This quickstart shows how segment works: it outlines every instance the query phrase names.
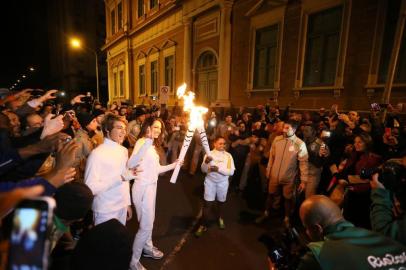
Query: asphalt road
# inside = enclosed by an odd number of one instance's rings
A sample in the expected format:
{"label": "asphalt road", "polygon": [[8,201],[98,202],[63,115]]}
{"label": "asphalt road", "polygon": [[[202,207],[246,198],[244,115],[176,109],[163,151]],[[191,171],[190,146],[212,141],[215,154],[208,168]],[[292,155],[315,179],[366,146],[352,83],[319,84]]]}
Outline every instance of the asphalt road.
{"label": "asphalt road", "polygon": [[[194,176],[181,172],[176,184],[169,183],[170,173],[160,177],[158,184],[156,215],[153,233],[154,244],[166,254],[162,260],[154,260],[146,258],[141,258],[141,263],[149,270],[159,269],[176,270],[205,270],[250,269],[254,270],[267,269],[267,249],[258,239],[263,233],[278,233],[281,229],[281,224],[279,220],[270,221],[260,225],[254,224],[255,212],[248,208],[246,200],[239,194],[229,192],[224,210],[225,230],[220,230],[214,221],[202,237],[196,238],[193,234],[196,228],[201,211],[203,192],[203,185],[204,175],[199,172]],[[135,215],[132,220],[127,223],[127,227],[135,234],[138,226]]]}

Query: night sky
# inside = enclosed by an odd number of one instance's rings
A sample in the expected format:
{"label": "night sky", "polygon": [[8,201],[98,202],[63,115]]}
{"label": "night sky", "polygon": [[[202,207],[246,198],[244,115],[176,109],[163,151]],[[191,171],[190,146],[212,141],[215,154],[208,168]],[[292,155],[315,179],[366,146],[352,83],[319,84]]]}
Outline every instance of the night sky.
{"label": "night sky", "polygon": [[[18,79],[22,80],[16,89],[32,88],[51,89],[64,89],[62,84],[64,76],[69,76],[69,74],[61,74],[58,70],[53,72],[50,70],[53,63],[61,63],[52,57],[67,57],[60,54],[51,56],[51,51],[55,52],[55,48],[68,45],[67,44],[55,44],[55,35],[51,37],[51,31],[58,31],[59,27],[58,22],[53,22],[60,13],[62,21],[69,16],[66,12],[73,12],[84,20],[74,25],[74,31],[82,34],[87,37],[87,41],[93,48],[97,48],[99,55],[99,71],[100,80],[103,92],[107,92],[105,69],[105,56],[100,50],[104,42],[105,33],[104,16],[104,4],[103,0],[25,0],[17,1],[2,1],[2,13],[0,17],[1,26],[1,56],[0,79],[0,88],[10,88]],[[87,78],[91,83],[80,85],[81,87],[95,91],[95,82],[94,67],[90,65],[92,69],[87,72],[94,78]],[[96,9],[101,10],[97,17],[89,16],[84,12],[90,9]],[[88,20],[94,20],[98,22],[96,30],[90,30]],[[71,9],[60,8],[59,13],[53,9],[60,4],[60,7],[65,7],[68,2]],[[74,56],[87,59],[88,55],[79,53]],[[31,66],[35,68],[34,73],[28,70]],[[90,36],[94,38],[97,36],[97,40],[89,40]],[[25,79],[21,79],[23,74],[27,76]],[[93,33],[86,33],[86,31],[92,31]],[[61,29],[62,34],[66,32]],[[50,46],[57,46],[51,49]],[[91,54],[90,60],[93,61]]]}
{"label": "night sky", "polygon": [[[49,48],[47,28],[47,8],[38,4],[43,3],[44,5],[47,1],[22,1],[6,1],[2,2],[2,15],[0,16],[1,34],[2,38],[1,47],[0,87],[8,88],[20,78],[24,73],[27,77],[20,87],[30,86],[35,87],[48,87],[51,83],[46,79],[49,72],[49,56],[48,52]],[[29,72],[27,68],[32,66],[37,70],[34,72]]]}

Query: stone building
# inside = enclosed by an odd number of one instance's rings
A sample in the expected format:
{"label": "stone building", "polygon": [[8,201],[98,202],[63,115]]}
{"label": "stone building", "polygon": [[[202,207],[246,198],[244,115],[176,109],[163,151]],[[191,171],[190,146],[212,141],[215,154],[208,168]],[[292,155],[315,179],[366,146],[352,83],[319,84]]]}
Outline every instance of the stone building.
{"label": "stone building", "polygon": [[[184,82],[196,93],[199,103],[209,106],[225,107],[252,106],[276,101],[283,106],[293,102],[293,108],[314,109],[338,103],[341,108],[367,110],[370,103],[381,101],[391,58],[402,0],[185,0],[105,0],[107,37],[103,50],[107,52],[109,95],[110,100],[128,99],[137,104],[141,102],[144,96],[159,96],[162,86],[169,86],[169,105],[174,104],[176,88]],[[391,103],[406,102],[406,33],[401,40],[391,97]]]}

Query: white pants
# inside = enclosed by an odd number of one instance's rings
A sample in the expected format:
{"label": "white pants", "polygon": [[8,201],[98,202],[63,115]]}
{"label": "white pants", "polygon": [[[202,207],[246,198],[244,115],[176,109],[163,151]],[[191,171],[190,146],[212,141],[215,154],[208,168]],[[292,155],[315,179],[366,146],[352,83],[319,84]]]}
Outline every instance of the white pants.
{"label": "white pants", "polygon": [[217,197],[217,201],[221,202],[225,202],[226,200],[229,183],[228,179],[217,182],[207,179],[205,179],[204,184],[204,200],[207,201],[215,201]]}
{"label": "white pants", "polygon": [[140,259],[143,249],[148,250],[152,250],[153,247],[152,236],[153,225],[155,216],[156,192],[157,188],[157,184],[143,185],[139,184],[136,180],[132,188],[133,202],[136,208],[137,218],[139,222],[139,228],[134,240],[133,249],[132,262],[136,262]]}
{"label": "white pants", "polygon": [[127,212],[127,207],[114,211],[108,212],[106,213],[94,212],[94,221],[95,225],[97,225],[104,222],[114,218],[124,225],[126,224]]}

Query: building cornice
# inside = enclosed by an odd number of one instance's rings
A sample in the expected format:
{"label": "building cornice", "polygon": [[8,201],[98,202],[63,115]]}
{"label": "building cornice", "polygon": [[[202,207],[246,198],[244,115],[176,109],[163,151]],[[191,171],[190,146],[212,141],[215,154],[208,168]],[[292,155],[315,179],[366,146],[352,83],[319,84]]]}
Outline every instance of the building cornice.
{"label": "building cornice", "polygon": [[158,20],[165,16],[169,13],[178,8],[181,8],[181,6],[177,5],[176,6],[176,2],[173,2],[166,6],[165,6],[156,13],[151,16],[152,17],[148,17],[141,23],[137,24],[134,28],[130,29],[129,33],[129,37],[131,37],[137,33],[144,30],[145,28],[154,23]]}
{"label": "building cornice", "polygon": [[114,45],[122,41],[123,40],[128,38],[128,31],[124,31],[110,39],[106,44],[101,47],[102,52],[103,51],[107,50],[113,46]]}
{"label": "building cornice", "polygon": [[107,50],[123,40],[124,39],[128,39],[143,30],[150,25],[154,23],[161,18],[165,16],[177,8],[182,7],[178,5],[177,6],[176,2],[169,2],[171,3],[163,7],[159,11],[148,17],[141,23],[137,24],[136,27],[132,28],[128,31],[124,31],[117,35],[110,38],[101,48],[102,52],[103,51]]}

